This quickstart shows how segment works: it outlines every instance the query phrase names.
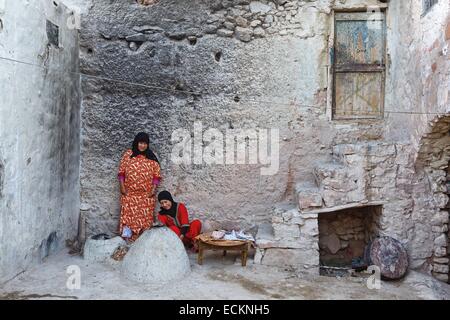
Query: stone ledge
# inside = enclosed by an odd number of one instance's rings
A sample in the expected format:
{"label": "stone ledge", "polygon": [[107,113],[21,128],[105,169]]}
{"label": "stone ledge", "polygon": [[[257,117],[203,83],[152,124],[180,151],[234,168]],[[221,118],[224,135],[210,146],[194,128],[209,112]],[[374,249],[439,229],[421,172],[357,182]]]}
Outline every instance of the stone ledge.
{"label": "stone ledge", "polygon": [[374,206],[383,205],[387,203],[386,201],[367,201],[369,202],[364,202],[352,203],[344,205],[340,205],[336,206],[323,208],[314,210],[309,210],[302,213],[302,217],[305,214],[314,214],[327,213],[341,210],[346,209],[356,208],[370,206]]}

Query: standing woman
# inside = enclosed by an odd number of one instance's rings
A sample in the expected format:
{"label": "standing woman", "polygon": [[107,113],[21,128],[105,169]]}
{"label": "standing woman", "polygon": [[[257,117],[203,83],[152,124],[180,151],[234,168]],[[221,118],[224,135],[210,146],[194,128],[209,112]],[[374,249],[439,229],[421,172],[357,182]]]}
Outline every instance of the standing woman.
{"label": "standing woman", "polygon": [[143,231],[152,227],[153,223],[153,215],[155,207],[155,190],[161,179],[159,161],[155,155],[149,147],[149,135],[143,132],[139,132],[136,136],[133,142],[132,149],[127,150],[122,157],[120,164],[118,176],[120,184],[121,198],[121,210],[119,231],[122,237],[132,242],[136,240]]}

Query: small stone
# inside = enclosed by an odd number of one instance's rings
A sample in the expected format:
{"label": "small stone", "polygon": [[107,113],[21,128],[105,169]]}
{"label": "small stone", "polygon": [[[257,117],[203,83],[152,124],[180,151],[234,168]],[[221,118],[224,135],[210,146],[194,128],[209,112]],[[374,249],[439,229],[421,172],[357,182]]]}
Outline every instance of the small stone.
{"label": "small stone", "polygon": [[235,25],[231,22],[229,21],[227,21],[223,24],[225,28],[229,30],[233,30],[235,29]]}
{"label": "small stone", "polygon": [[252,1],[250,4],[250,11],[253,13],[259,13],[257,12],[265,13],[269,12],[271,9],[271,7],[270,6],[258,1]]}
{"label": "small stone", "polygon": [[263,23],[265,24],[262,24],[262,28],[266,29],[270,27],[271,25],[267,23]]}
{"label": "small stone", "polygon": [[253,32],[251,29],[239,27],[236,27],[235,32],[236,30],[235,34],[236,38],[244,42],[249,42],[251,39]]}
{"label": "small stone", "polygon": [[220,29],[218,30],[217,31],[217,35],[223,37],[232,37],[232,36],[234,32],[232,30],[224,29]]}
{"label": "small stone", "polygon": [[256,248],[254,258],[254,264],[261,264],[262,259],[264,255],[264,250],[259,248]]}
{"label": "small stone", "polygon": [[449,258],[446,257],[436,258],[437,257],[433,258],[433,262],[441,264],[448,264],[449,262]]}
{"label": "small stone", "polygon": [[445,247],[439,247],[435,249],[434,252],[435,257],[445,257],[447,254],[447,248]]}
{"label": "small stone", "polygon": [[125,37],[126,41],[133,42],[142,42],[146,41],[146,37],[145,34],[139,33]]}
{"label": "small stone", "polygon": [[239,17],[236,18],[236,22],[237,26],[243,27],[244,28],[248,26],[248,22],[247,19],[244,18],[239,16]]}
{"label": "small stone", "polygon": [[269,24],[274,22],[274,17],[271,15],[267,15],[264,20],[264,23]]}
{"label": "small stone", "polygon": [[253,30],[253,35],[258,38],[260,38],[264,37],[265,33],[264,29],[260,27],[258,27]]}
{"label": "small stone", "polygon": [[447,232],[448,231],[448,227],[446,223],[445,225],[441,226],[432,226],[432,232],[441,233]]}
{"label": "small stone", "polygon": [[87,211],[91,209],[91,205],[90,205],[86,203],[82,203],[80,206],[80,210],[85,211]]}
{"label": "small stone", "polygon": [[174,31],[172,32],[167,32],[166,35],[168,37],[171,39],[178,40],[184,40],[182,39],[186,38],[186,33],[183,31]]}
{"label": "small stone", "polygon": [[235,22],[235,18],[231,16],[226,16],[226,21],[230,22],[234,24]]}
{"label": "small stone", "polygon": [[250,26],[254,28],[260,25],[261,25],[261,21],[259,20],[253,20],[250,24]]}
{"label": "small stone", "polygon": [[195,36],[188,36],[187,38],[191,45],[195,45],[197,42],[197,37]]}
{"label": "small stone", "polygon": [[284,212],[282,213],[282,217],[285,223],[286,222],[287,222],[291,220],[293,216],[293,213],[290,211],[286,211],[288,212]]}
{"label": "small stone", "polygon": [[132,51],[136,51],[138,48],[137,44],[135,42],[131,42],[129,43],[129,47]]}
{"label": "small stone", "polygon": [[219,21],[219,16],[215,15],[211,15],[207,21],[208,25],[209,24]]}
{"label": "small stone", "polygon": [[150,32],[148,31],[155,32],[162,32],[165,30],[160,27],[156,26],[145,25],[143,26],[137,26],[133,27],[133,30],[140,33],[145,32]]}
{"label": "small stone", "polygon": [[434,264],[433,267],[433,271],[439,273],[448,274],[449,272],[449,266],[447,265],[438,264]]}
{"label": "small stone", "polygon": [[271,220],[273,224],[278,224],[283,223],[283,218],[278,216],[273,216]]}
{"label": "small stone", "polygon": [[216,32],[218,28],[218,26],[216,25],[209,25],[205,27],[205,33],[209,34],[213,34],[216,33]]}
{"label": "small stone", "polygon": [[443,234],[439,236],[434,240],[435,245],[441,247],[447,247],[447,238],[445,234]]}
{"label": "small stone", "polygon": [[434,277],[439,280],[444,282],[448,282],[449,277],[448,276],[447,274],[437,273],[433,272],[433,277]]}

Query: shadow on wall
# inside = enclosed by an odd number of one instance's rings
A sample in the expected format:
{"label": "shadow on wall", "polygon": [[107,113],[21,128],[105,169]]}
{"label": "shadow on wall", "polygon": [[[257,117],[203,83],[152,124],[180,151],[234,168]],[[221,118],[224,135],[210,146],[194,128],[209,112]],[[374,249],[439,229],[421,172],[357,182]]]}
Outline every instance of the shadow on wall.
{"label": "shadow on wall", "polygon": [[50,255],[56,252],[58,248],[58,241],[57,231],[53,231],[47,238],[42,241],[40,247],[39,246],[40,257],[41,261]]}

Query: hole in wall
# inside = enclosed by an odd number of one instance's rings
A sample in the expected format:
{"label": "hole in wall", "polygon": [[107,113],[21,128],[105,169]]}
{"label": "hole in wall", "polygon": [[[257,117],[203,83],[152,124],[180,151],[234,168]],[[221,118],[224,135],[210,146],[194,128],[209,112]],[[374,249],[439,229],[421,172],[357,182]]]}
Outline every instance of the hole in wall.
{"label": "hole in wall", "polygon": [[58,7],[58,3],[55,1],[53,1],[53,5],[56,7]]}
{"label": "hole in wall", "polygon": [[188,38],[190,45],[194,45],[193,46],[197,44],[197,39],[195,38],[190,38],[189,40]]}
{"label": "hole in wall", "polygon": [[220,52],[216,52],[214,56],[215,60],[215,61],[220,62],[220,61],[222,57],[222,52],[218,51]]}
{"label": "hole in wall", "polygon": [[132,51],[136,51],[142,46],[144,42],[142,41],[134,41],[129,43],[129,47]]}
{"label": "hole in wall", "polygon": [[92,54],[93,53],[93,49],[89,48],[88,47],[87,52],[88,54]]}
{"label": "hole in wall", "polygon": [[238,96],[236,96],[232,99],[236,102],[239,102],[240,101],[240,97]]}
{"label": "hole in wall", "polygon": [[59,47],[59,26],[58,26],[50,21],[48,20],[47,19],[46,26],[46,32],[49,44],[54,45],[54,46]]}
{"label": "hole in wall", "polygon": [[379,235],[379,223],[382,213],[382,206],[367,206],[367,207],[344,209],[328,213],[322,213],[318,215],[320,266],[320,274],[333,276],[340,275],[347,275],[349,269],[359,269],[363,270],[367,267],[365,259],[365,253],[366,247],[375,237]]}
{"label": "hole in wall", "polygon": [[0,33],[3,29],[3,22],[0,18]]}

